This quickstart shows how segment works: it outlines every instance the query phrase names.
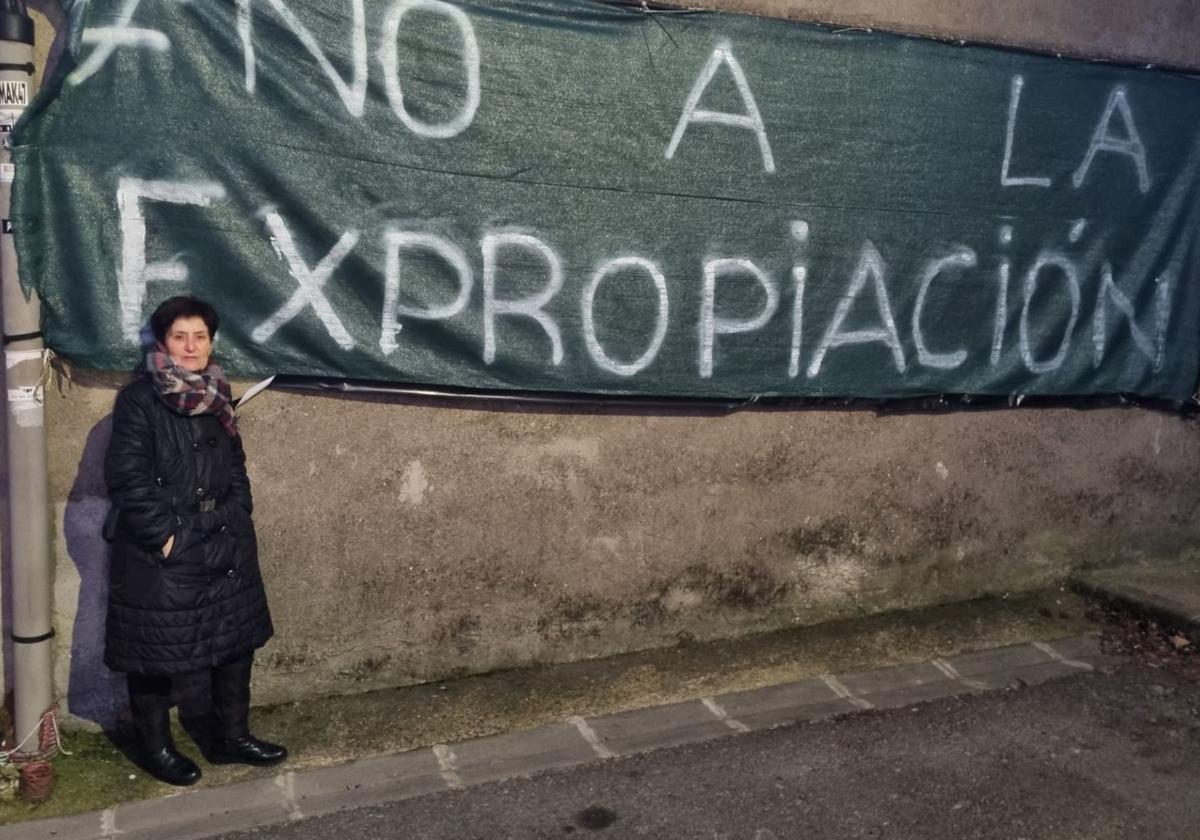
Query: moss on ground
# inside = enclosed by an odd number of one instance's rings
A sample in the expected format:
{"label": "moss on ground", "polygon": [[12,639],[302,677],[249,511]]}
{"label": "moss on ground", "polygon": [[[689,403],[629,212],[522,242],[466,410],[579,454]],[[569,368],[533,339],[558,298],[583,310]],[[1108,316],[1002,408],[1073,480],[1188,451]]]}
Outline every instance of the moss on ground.
{"label": "moss on ground", "polygon": [[131,764],[106,736],[100,733],[79,731],[63,733],[64,745],[73,754],[57,756],[54,761],[55,785],[52,796],[44,803],[33,805],[16,800],[0,802],[0,822],[6,823],[26,819],[41,819],[100,809],[118,802],[155,797],[165,794],[170,788],[158,782]]}
{"label": "moss on ground", "polygon": [[[530,728],[574,715],[594,715],[782,683],[830,673],[843,673],[915,662],[996,647],[1082,635],[1097,630],[1085,617],[1086,601],[1072,593],[1056,590],[1015,597],[987,599],[942,607],[887,614],[710,643],[697,643],[585,662],[501,672],[436,683],[257,708],[251,718],[258,736],[288,744],[291,754],[287,767],[294,770]],[[40,805],[0,802],[0,823],[100,810],[125,801],[166,795],[176,790],[155,781],[130,763],[106,736],[97,733],[68,732],[64,740],[75,755],[56,758],[57,783],[51,799]],[[233,766],[214,767],[202,762],[203,786],[215,786],[277,771]],[[175,732],[179,747],[197,760],[200,755],[186,734]]]}

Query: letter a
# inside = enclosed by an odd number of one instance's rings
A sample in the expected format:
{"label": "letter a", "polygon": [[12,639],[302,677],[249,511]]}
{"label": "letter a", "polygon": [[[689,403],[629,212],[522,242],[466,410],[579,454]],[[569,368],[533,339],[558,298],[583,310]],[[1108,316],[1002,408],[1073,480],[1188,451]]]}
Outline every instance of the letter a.
{"label": "letter a", "polygon": [[[889,301],[885,281],[885,266],[882,255],[871,241],[867,240],[863,245],[859,262],[845,293],[840,299],[833,318],[807,369],[808,379],[819,375],[825,357],[829,349],[842,346],[880,342],[887,346],[892,354],[896,371],[903,374],[906,369],[906,362]],[[869,327],[856,330],[844,330],[843,325],[853,305],[865,288],[868,280],[872,281],[881,324],[876,327]]]}
{"label": "letter a", "polygon": [[[666,159],[672,159],[689,124],[693,122],[709,123],[752,130],[755,134],[760,148],[764,171],[768,173],[775,173],[775,164],[763,121],[741,66],[733,54],[731,44],[726,40],[718,44],[697,79],[688,97],[665,154]],[[698,110],[699,101],[722,63],[728,66],[746,108],[745,114]]]}
{"label": "letter a", "polygon": [[[1097,125],[1085,157],[1073,176],[1073,184],[1077,189],[1083,185],[1096,153],[1102,151],[1128,155],[1137,167],[1140,192],[1145,193],[1151,188],[1145,148],[1137,131],[1124,87],[1118,85],[1112,91],[1103,114]],[[1118,110],[1125,125],[1126,137],[1121,137],[1111,134],[1109,130],[1114,111]]]}

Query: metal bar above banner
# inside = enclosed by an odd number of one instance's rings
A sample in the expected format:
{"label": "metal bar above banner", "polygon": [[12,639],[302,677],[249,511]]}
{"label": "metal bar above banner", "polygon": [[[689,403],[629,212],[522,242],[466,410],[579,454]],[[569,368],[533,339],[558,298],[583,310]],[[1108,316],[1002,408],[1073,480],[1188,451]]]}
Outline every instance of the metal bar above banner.
{"label": "metal bar above banner", "polygon": [[1006,397],[963,394],[943,394],[901,399],[882,399],[822,397],[768,397],[737,400],[706,398],[666,398],[637,395],[607,395],[555,392],[483,390],[428,386],[384,381],[373,382],[284,375],[274,377],[271,387],[278,390],[356,396],[390,397],[402,401],[492,408],[506,404],[518,410],[528,407],[543,407],[565,411],[635,413],[727,414],[744,410],[869,410],[881,415],[938,414],[959,411],[983,411],[1019,408],[1087,410],[1136,407],[1189,417],[1200,415],[1200,404],[1194,399],[1183,401],[1149,399],[1130,394],[1093,395],[1081,397],[1069,397],[1013,395]]}

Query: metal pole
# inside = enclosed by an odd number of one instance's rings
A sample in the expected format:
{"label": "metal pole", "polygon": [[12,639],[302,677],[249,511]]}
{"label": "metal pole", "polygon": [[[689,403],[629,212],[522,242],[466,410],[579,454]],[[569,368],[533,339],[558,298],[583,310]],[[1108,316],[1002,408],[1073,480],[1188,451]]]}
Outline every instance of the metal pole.
{"label": "metal pole", "polygon": [[20,741],[33,733],[20,749],[22,753],[39,751],[39,724],[53,701],[51,654],[51,584],[46,451],[42,383],[44,364],[44,348],[40,331],[40,303],[35,293],[26,297],[19,286],[10,202],[14,170],[11,151],[11,128],[32,97],[34,24],[27,12],[25,0],[0,0],[0,146],[0,286],[5,364],[7,450],[9,492],[7,529],[11,559],[13,666],[16,740]]}

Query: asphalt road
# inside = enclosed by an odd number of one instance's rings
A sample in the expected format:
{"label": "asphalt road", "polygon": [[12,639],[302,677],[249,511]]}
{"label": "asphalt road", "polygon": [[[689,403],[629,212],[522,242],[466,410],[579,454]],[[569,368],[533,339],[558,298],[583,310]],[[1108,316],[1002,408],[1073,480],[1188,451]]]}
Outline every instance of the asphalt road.
{"label": "asphalt road", "polygon": [[1108,840],[1115,838],[1200,839],[1200,669],[1129,662],[1107,673],[1086,674],[1036,686],[950,699],[893,711],[864,713],[600,763],[594,765],[224,836],[221,840],[315,840],[319,838],[488,840],[550,838],[702,838],[708,840],[848,840],[856,838]]}

